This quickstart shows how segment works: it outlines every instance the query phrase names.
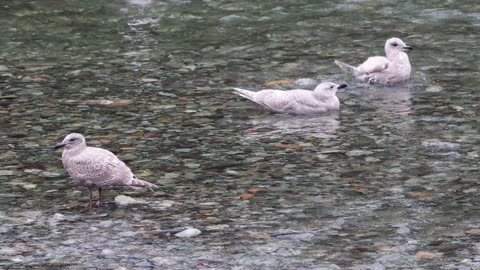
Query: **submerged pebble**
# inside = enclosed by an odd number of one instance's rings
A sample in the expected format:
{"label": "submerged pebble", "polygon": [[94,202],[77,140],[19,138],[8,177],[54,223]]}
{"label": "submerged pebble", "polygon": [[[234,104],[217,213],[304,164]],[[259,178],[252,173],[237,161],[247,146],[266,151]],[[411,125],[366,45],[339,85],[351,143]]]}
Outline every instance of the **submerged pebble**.
{"label": "submerged pebble", "polygon": [[201,232],[201,231],[195,228],[188,228],[184,230],[175,234],[176,237],[183,238],[188,238],[197,236],[202,233]]}
{"label": "submerged pebble", "polygon": [[125,195],[117,195],[114,200],[116,204],[120,205],[121,206],[126,206],[132,204],[139,204],[144,203],[144,201],[136,199],[133,198]]}

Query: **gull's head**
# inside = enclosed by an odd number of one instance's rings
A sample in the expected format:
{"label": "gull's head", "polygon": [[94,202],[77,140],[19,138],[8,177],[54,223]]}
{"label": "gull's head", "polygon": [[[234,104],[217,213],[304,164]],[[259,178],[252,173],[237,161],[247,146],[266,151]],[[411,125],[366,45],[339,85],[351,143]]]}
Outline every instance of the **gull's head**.
{"label": "gull's head", "polygon": [[315,89],[314,92],[316,93],[320,93],[324,95],[334,96],[339,89],[345,88],[348,86],[345,84],[337,84],[330,82],[323,82],[319,84],[318,84]]}
{"label": "gull's head", "polygon": [[395,54],[399,52],[408,52],[412,50],[413,48],[405,44],[401,39],[393,37],[393,38],[388,39],[385,44],[385,52],[387,56],[387,57],[392,54]]}
{"label": "gull's head", "polygon": [[54,149],[58,149],[64,147],[67,149],[71,149],[80,146],[86,146],[86,142],[84,136],[78,133],[70,133],[72,134],[68,134],[61,143],[57,143],[54,147]]}

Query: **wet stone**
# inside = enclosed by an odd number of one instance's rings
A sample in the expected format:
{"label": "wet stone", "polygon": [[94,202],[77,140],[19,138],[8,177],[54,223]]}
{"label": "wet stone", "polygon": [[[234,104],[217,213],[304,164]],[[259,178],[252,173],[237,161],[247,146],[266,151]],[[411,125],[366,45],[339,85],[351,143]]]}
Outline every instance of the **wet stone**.
{"label": "wet stone", "polygon": [[183,238],[189,238],[197,236],[202,233],[201,232],[201,231],[197,229],[193,228],[188,228],[184,230],[175,234],[176,237]]}
{"label": "wet stone", "polygon": [[0,176],[11,176],[15,175],[15,171],[9,170],[0,170]]}
{"label": "wet stone", "polygon": [[313,238],[316,236],[312,233],[285,233],[287,234],[283,234],[275,235],[275,238],[281,240],[288,240],[299,241],[303,241],[307,242],[313,240]]}
{"label": "wet stone", "polygon": [[[0,269],[9,269],[303,269],[479,269],[478,218],[478,105],[479,95],[478,56],[479,34],[472,34],[480,24],[480,17],[470,1],[449,1],[447,7],[431,1],[399,2],[393,8],[382,1],[308,1],[304,6],[291,2],[257,1],[155,1],[147,0],[109,1],[55,1],[55,5],[46,5],[44,1],[17,1],[2,5],[2,50],[0,60],[0,155],[1,171],[14,172],[0,176]],[[123,193],[147,204],[85,209],[88,202],[87,188],[79,189],[61,166],[61,151],[54,152],[51,146],[69,132],[81,132],[91,139],[92,146],[104,146],[118,154],[133,154],[138,158],[125,161],[135,173],[162,186],[153,192],[112,186],[103,194],[106,202]],[[310,116],[273,115],[232,94],[231,86],[249,88],[312,89],[318,81],[348,82],[349,87],[337,93],[342,103],[339,113]],[[382,87],[360,82],[345,74],[333,63],[334,58],[355,64],[371,55],[383,55],[385,35],[368,29],[390,29],[395,24],[395,34],[419,50],[409,54],[414,77],[406,84]],[[190,226],[209,232],[190,239],[179,239],[175,234]],[[412,36],[412,24],[402,23],[408,16],[416,27]],[[365,15],[350,19],[356,12]],[[443,29],[432,35],[432,29]],[[96,202],[98,190],[92,194]]]}
{"label": "wet stone", "polygon": [[358,150],[352,150],[345,153],[348,156],[354,157],[359,156],[370,155],[374,153],[372,151]]}

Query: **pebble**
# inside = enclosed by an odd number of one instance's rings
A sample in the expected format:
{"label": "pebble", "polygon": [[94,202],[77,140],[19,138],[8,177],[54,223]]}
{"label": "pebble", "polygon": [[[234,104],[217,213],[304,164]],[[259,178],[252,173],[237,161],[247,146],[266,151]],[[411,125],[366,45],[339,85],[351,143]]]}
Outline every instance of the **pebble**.
{"label": "pebble", "polygon": [[310,241],[316,236],[312,233],[293,233],[289,234],[283,234],[277,235],[274,237],[281,240],[285,240],[304,241]]}
{"label": "pebble", "polygon": [[451,150],[456,149],[460,146],[458,144],[454,143],[438,141],[423,141],[421,145],[427,148],[443,150]]}
{"label": "pebble", "polygon": [[52,178],[59,177],[63,174],[56,172],[43,171],[40,175],[44,177]]}
{"label": "pebble", "polygon": [[228,15],[221,18],[220,19],[221,22],[231,22],[243,20],[248,20],[248,18],[242,16],[231,14],[233,15]]}
{"label": "pebble", "polygon": [[104,255],[113,255],[114,253],[115,252],[110,249],[104,249],[100,252]]}
{"label": "pebble", "polygon": [[306,86],[313,86],[317,84],[317,81],[313,79],[309,78],[302,78],[297,80],[293,83],[296,85],[305,87]]}
{"label": "pebble", "polygon": [[123,231],[117,234],[122,237],[132,237],[138,234],[136,233],[138,232],[132,231]]}
{"label": "pebble", "polygon": [[434,93],[443,91],[443,87],[435,85],[434,85],[427,87],[425,91],[428,92]]}
{"label": "pebble", "polygon": [[155,257],[150,259],[150,261],[154,262],[153,263],[153,264],[158,265],[168,265],[172,262],[169,259],[161,257]]}
{"label": "pebble", "polygon": [[60,213],[56,213],[52,216],[52,220],[59,221],[61,221],[66,220],[66,216]]}
{"label": "pebble", "polygon": [[117,195],[114,200],[116,204],[120,205],[121,206],[125,206],[131,204],[135,204],[144,203],[140,201],[131,197],[123,195]]}
{"label": "pebble", "polygon": [[7,170],[0,170],[0,176],[11,176],[15,175],[15,171]]}
{"label": "pebble", "polygon": [[230,226],[226,224],[217,224],[219,225],[215,225],[207,226],[205,229],[208,231],[215,231],[224,230],[230,228]]}
{"label": "pebble", "polygon": [[76,241],[78,240],[72,239],[68,239],[70,240],[63,241],[62,244],[65,245],[72,245],[78,242]]}
{"label": "pebble", "polygon": [[224,172],[226,172],[226,174],[233,176],[237,176],[241,174],[237,171],[228,169]]}
{"label": "pebble", "polygon": [[197,236],[202,233],[201,232],[200,230],[193,228],[188,228],[184,230],[175,234],[176,237],[183,238],[188,238]]}
{"label": "pebble", "polygon": [[373,154],[373,152],[372,151],[360,150],[352,150],[345,153],[347,154],[345,155],[353,157],[357,156],[361,156]]}

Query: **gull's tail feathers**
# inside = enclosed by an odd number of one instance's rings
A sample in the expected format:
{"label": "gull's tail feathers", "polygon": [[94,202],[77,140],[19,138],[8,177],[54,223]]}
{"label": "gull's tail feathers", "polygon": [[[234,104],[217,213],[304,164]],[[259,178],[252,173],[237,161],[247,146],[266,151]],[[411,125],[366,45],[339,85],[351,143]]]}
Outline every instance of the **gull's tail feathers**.
{"label": "gull's tail feathers", "polygon": [[153,189],[151,188],[158,188],[158,186],[156,185],[143,180],[138,179],[136,176],[133,176],[131,180],[131,181],[128,186],[135,189],[145,188],[145,187],[151,190]]}
{"label": "gull's tail feathers", "polygon": [[239,88],[232,88],[234,89],[234,93],[251,101],[257,103],[255,100],[255,92]]}
{"label": "gull's tail feathers", "polygon": [[351,74],[355,74],[356,70],[356,67],[353,66],[338,60],[335,60],[335,62],[343,71]]}

